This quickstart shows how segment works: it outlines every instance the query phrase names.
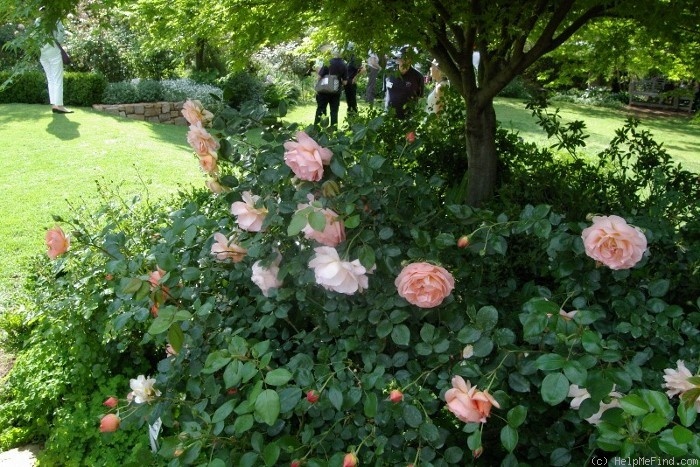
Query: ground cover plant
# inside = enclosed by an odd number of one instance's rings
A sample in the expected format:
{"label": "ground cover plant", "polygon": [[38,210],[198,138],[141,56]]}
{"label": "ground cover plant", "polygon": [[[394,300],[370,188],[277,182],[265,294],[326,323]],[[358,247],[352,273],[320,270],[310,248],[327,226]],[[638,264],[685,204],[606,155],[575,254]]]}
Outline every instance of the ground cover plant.
{"label": "ground cover plant", "polygon": [[[497,133],[508,169],[500,175],[507,182],[492,205],[477,209],[450,202],[450,182],[421,170],[420,160],[431,157],[433,132],[451,133],[430,121],[405,133],[401,125],[367,113],[346,132],[335,133],[277,123],[260,109],[227,110],[214,118],[191,103],[189,140],[209,178],[210,191],[192,190],[164,206],[120,208],[120,201],[95,213],[84,211],[61,217],[48,238],[51,258],[38,262],[33,280],[39,313],[24,336],[53,361],[55,387],[43,388],[21,362],[7,382],[12,397],[3,398],[0,425],[49,432],[45,461],[78,465],[86,459],[177,465],[451,465],[582,464],[594,458],[621,456],[699,457],[696,415],[698,352],[700,236],[697,175],[679,169],[648,134],[629,121],[596,163],[561,159],[504,131]],[[565,148],[576,148],[579,134],[544,114]],[[562,171],[570,176],[554,190],[526,183]],[[53,416],[50,409],[70,387],[71,395],[60,407],[78,416]],[[156,456],[149,453],[148,426],[161,427]],[[85,441],[83,428],[96,435],[101,417],[103,436]],[[573,194],[588,183],[593,196]]]}

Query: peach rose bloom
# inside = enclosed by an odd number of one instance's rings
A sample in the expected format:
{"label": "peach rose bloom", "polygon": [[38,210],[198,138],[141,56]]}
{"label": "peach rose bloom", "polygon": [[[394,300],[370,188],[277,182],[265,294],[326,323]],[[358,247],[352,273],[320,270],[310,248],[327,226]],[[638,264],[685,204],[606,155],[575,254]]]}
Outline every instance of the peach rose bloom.
{"label": "peach rose bloom", "polygon": [[187,135],[187,140],[199,157],[209,155],[216,158],[216,152],[220,146],[217,140],[202,127],[201,124],[194,124],[189,126],[189,131]]}
{"label": "peach rose bloom", "polygon": [[166,271],[165,271],[159,267],[158,266],[156,270],[151,272],[149,276],[149,284],[150,282],[152,288],[155,288],[159,286],[159,285],[166,273]]}
{"label": "peach rose bloom", "polygon": [[[331,247],[335,247],[346,239],[344,224],[337,213],[330,209],[326,208],[321,210],[326,220],[325,226],[323,231],[318,231],[314,229],[308,223],[301,231],[305,234],[305,238],[314,240],[323,245]],[[298,205],[298,211],[306,208],[310,205]]]}
{"label": "peach rose bloom", "polygon": [[593,225],[581,231],[586,254],[593,259],[614,270],[629,269],[639,262],[647,248],[647,239],[639,228],[628,225],[624,219],[618,216],[613,215],[609,216],[593,216]]}
{"label": "peach rose bloom", "polygon": [[205,109],[199,100],[187,100],[183,105],[182,115],[188,122],[191,125],[198,124],[205,125],[209,123],[213,120],[214,115]]}
{"label": "peach rose bloom", "polygon": [[412,263],[403,268],[403,269],[395,280],[395,285],[398,291],[399,295],[412,304],[422,308],[432,308],[441,304],[454,288],[455,282],[453,276],[445,269],[439,266],[424,262]]}
{"label": "peach rose bloom", "polygon": [[70,240],[59,226],[55,226],[55,227],[47,231],[45,235],[45,242],[48,248],[47,254],[52,260],[65,253],[70,248]]}
{"label": "peach rose bloom", "polygon": [[368,288],[368,279],[366,275],[366,270],[360,263],[358,259],[351,262],[342,261],[334,248],[325,246],[314,248],[315,254],[309,263],[309,267],[314,270],[316,283],[329,290],[349,295],[362,291]]}
{"label": "peach rose bloom", "polygon": [[218,171],[217,158],[209,154],[207,155],[199,156],[199,164],[202,171],[209,175],[216,175],[217,171]]}
{"label": "peach rose bloom", "polygon": [[262,229],[262,225],[268,212],[266,208],[256,208],[256,203],[260,202],[260,196],[254,195],[248,191],[244,191],[242,194],[242,201],[238,201],[231,204],[231,213],[237,217],[237,222],[240,228],[252,232],[260,232]]}
{"label": "peach rose bloom", "polygon": [[318,181],[322,178],[324,170],[322,166],[330,164],[332,153],[329,149],[322,147],[303,131],[299,131],[296,135],[297,141],[288,141],[284,143],[285,152],[284,157],[285,162],[299,179],[307,181]]}
{"label": "peach rose bloom", "polygon": [[227,239],[222,233],[215,233],[214,236],[215,243],[211,247],[211,252],[218,261],[225,261],[229,259],[236,263],[243,260],[247,253],[246,249],[234,243],[234,238]]}
{"label": "peach rose bloom", "polygon": [[684,361],[678,359],[677,364],[677,369],[664,369],[664,383],[663,387],[667,389],[666,392],[669,398],[683,393],[691,389],[697,388],[697,387],[688,380],[693,376],[685,365]]}
{"label": "peach rose bloom", "polygon": [[461,376],[454,376],[452,380],[452,388],[447,390],[444,397],[448,408],[458,419],[466,423],[486,423],[492,407],[500,408],[498,402],[486,391],[477,391],[476,386],[472,387],[469,381],[465,381]]}
{"label": "peach rose bloom", "polygon": [[107,414],[103,416],[100,422],[100,432],[106,433],[107,432],[115,432],[119,427],[120,423],[120,419],[117,415],[113,414]]}

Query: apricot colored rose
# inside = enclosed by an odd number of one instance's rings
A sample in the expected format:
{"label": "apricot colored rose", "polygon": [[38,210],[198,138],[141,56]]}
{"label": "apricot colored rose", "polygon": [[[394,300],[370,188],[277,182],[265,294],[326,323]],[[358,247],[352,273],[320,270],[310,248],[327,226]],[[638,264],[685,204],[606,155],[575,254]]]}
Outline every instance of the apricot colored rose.
{"label": "apricot colored rose", "polygon": [[204,183],[207,187],[212,193],[219,194],[226,192],[228,189],[220,183],[218,179],[212,178],[213,179],[209,179]]}
{"label": "apricot colored rose", "polygon": [[213,117],[212,113],[204,109],[202,103],[198,100],[187,100],[183,105],[182,115],[187,120],[190,125],[196,124],[200,124],[204,125],[212,121]]}
{"label": "apricot colored rose", "polygon": [[115,432],[119,427],[120,423],[120,419],[117,415],[113,414],[107,414],[103,416],[100,422],[100,432],[106,433],[107,432]]}
{"label": "apricot colored rose", "polygon": [[110,408],[115,408],[118,404],[118,400],[116,397],[112,396],[111,396],[103,402],[103,405]]}
{"label": "apricot colored rose", "polygon": [[[312,239],[325,246],[334,247],[346,239],[344,224],[336,212],[327,208],[321,210],[325,218],[326,222],[323,231],[318,231],[312,228],[308,223],[302,231],[307,239]],[[306,205],[299,205],[301,206],[306,207]]]}
{"label": "apricot colored rose", "polygon": [[454,278],[445,268],[428,263],[421,262],[417,263],[412,263],[403,268],[403,269],[395,281],[395,285],[398,291],[399,295],[412,304],[422,308],[431,308],[440,305],[447,296],[449,296],[455,285]]}
{"label": "apricot colored rose", "polygon": [[199,124],[194,124],[189,126],[189,131],[187,135],[187,140],[199,157],[210,155],[211,157],[216,157],[216,152],[219,148],[219,142]]}
{"label": "apricot colored rose", "polygon": [[593,216],[593,225],[581,231],[586,254],[593,259],[614,270],[629,269],[641,260],[647,248],[647,240],[641,229],[629,225],[622,217],[613,215],[609,216]]}
{"label": "apricot colored rose", "polygon": [[246,249],[236,244],[233,238],[227,239],[222,233],[214,233],[214,243],[211,247],[211,252],[218,261],[225,261],[229,259],[235,263],[243,260],[247,253]]}
{"label": "apricot colored rose", "polygon": [[267,209],[263,207],[256,207],[256,204],[259,203],[260,197],[245,190],[242,194],[242,201],[232,202],[231,209],[231,213],[236,216],[238,225],[241,229],[253,232],[258,232],[262,230],[262,225],[267,214]]}
{"label": "apricot colored rose", "polygon": [[500,408],[498,402],[486,391],[478,391],[476,386],[472,387],[469,381],[465,381],[461,376],[454,376],[452,380],[453,388],[447,390],[444,397],[448,408],[458,419],[466,423],[485,423],[490,413],[492,407]]}
{"label": "apricot colored rose", "polygon": [[251,279],[261,290],[264,296],[269,296],[270,289],[279,288],[283,283],[278,279],[279,271],[279,265],[281,261],[281,256],[278,256],[276,260],[267,267],[263,266],[261,261],[257,261],[253,264],[252,269]]}
{"label": "apricot colored rose", "polygon": [[70,246],[70,240],[59,226],[56,226],[45,233],[45,242],[48,248],[47,254],[51,259],[55,259],[66,252]]}
{"label": "apricot colored rose", "polygon": [[322,147],[305,132],[301,131],[296,134],[297,141],[288,141],[284,143],[285,152],[284,157],[285,162],[299,179],[307,181],[318,181],[322,178],[324,170],[323,166],[329,164],[333,153],[328,149]]}
{"label": "apricot colored rose", "polygon": [[206,154],[208,155],[199,156],[199,163],[201,170],[207,174],[212,175],[216,175],[218,170],[218,166],[216,157],[215,157],[210,154]]}

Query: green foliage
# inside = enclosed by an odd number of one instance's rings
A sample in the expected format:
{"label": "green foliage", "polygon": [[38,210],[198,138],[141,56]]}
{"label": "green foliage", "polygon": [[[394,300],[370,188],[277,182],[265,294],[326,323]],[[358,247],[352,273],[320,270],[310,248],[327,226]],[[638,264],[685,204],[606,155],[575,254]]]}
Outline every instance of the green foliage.
{"label": "green foliage", "polygon": [[[300,458],[307,465],[340,465],[346,452],[355,452],[361,464],[478,465],[583,465],[594,456],[700,456],[699,422],[680,400],[663,394],[663,370],[684,359],[695,374],[700,341],[700,233],[697,185],[689,174],[671,165],[664,151],[630,121],[598,162],[588,163],[575,155],[585,137],[581,124],[564,125],[540,109],[542,124],[556,138],[560,158],[501,132],[498,151],[509,162],[498,197],[486,210],[450,202],[445,180],[422,168],[440,134],[450,138],[453,122],[443,134],[428,120],[410,141],[405,124],[373,114],[352,123],[348,131],[328,134],[310,126],[305,132],[333,154],[319,182],[296,180],[284,160],[285,145],[300,128],[283,126],[260,108],[222,110],[209,130],[220,140],[218,181],[231,190],[217,195],[194,189],[165,206],[107,206],[99,212],[56,221],[71,228],[72,248],[54,263],[38,263],[36,286],[39,315],[26,355],[52,363],[48,382],[38,390],[29,364],[20,365],[11,396],[0,407],[0,430],[11,423],[5,413],[43,415],[38,406],[56,408],[54,398],[80,387],[91,395],[91,407],[75,405],[76,420],[59,417],[31,429],[49,438],[50,453],[72,443],[71,452],[87,452],[83,459],[133,459],[143,450],[136,440],[136,452],[120,454],[88,436],[82,441],[52,432],[54,422],[85,429],[97,401],[127,392],[127,379],[150,374],[161,394],[148,403],[121,405],[122,428],[139,432],[159,418],[163,424],[158,455],[170,465],[283,465]],[[581,237],[589,212],[621,215],[644,232],[649,250],[634,268],[609,270],[586,255]],[[307,223],[313,231],[323,230],[327,221],[315,208],[331,208],[344,224],[347,238],[336,247],[342,261],[358,261],[368,277],[367,289],[346,295],[323,288],[309,266],[318,244],[301,233]],[[421,261],[442,265],[453,275],[457,285],[439,306],[419,309],[397,294],[395,280],[405,264]],[[458,375],[498,400],[485,424],[461,422],[445,408],[444,395]],[[230,210],[247,190],[260,198],[254,207],[267,210],[261,231],[243,231]],[[211,253],[217,232],[248,250],[242,261],[218,261]],[[279,286],[264,293],[251,279],[253,264],[269,268],[280,254]],[[571,385],[584,389],[589,397],[574,405]],[[391,390],[401,390],[404,398],[395,404],[387,398]],[[80,443],[98,445],[101,458]],[[467,236],[469,244],[457,248],[461,236]],[[70,379],[59,369],[71,367]],[[168,343],[177,354],[165,354]]]}
{"label": "green foliage", "polygon": [[[4,82],[11,77],[12,81],[7,87],[0,92],[0,103],[18,103],[39,104],[48,103],[48,92],[45,74],[40,71],[35,71],[12,76],[9,72],[0,73],[0,81]],[[106,85],[106,81],[102,75],[91,73],[65,72],[64,77],[64,100],[67,105],[88,107],[100,101]]]}
{"label": "green foliage", "polygon": [[227,104],[233,108],[240,109],[243,104],[248,103],[261,103],[263,100],[265,86],[262,81],[253,74],[248,72],[237,72],[226,77],[220,80],[220,85],[224,90],[224,99]]}
{"label": "green foliage", "polygon": [[135,79],[116,83],[107,83],[102,99],[102,103],[111,104],[164,101],[177,102],[183,101],[189,98],[199,100],[210,108],[218,109],[221,105],[221,97],[223,93],[219,88],[210,85],[200,84],[188,79],[166,80],[160,81]]}
{"label": "green foliage", "polygon": [[518,76],[502,89],[498,94],[499,97],[505,97],[516,98],[526,100],[532,98],[532,93],[525,81],[522,77]]}

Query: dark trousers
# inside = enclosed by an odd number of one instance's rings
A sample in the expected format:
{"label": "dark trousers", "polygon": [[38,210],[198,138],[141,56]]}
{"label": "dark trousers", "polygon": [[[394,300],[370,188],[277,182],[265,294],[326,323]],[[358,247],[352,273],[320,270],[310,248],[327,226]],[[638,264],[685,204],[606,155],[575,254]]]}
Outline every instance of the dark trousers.
{"label": "dark trousers", "polygon": [[358,109],[357,104],[357,85],[353,83],[349,83],[344,87],[345,93],[346,101],[348,108],[348,113],[357,113]]}
{"label": "dark trousers", "polygon": [[322,116],[326,114],[326,110],[330,105],[330,125],[337,128],[338,114],[340,103],[341,94],[339,93],[316,93],[316,98],[317,106],[314,123],[315,125],[319,124]]}

